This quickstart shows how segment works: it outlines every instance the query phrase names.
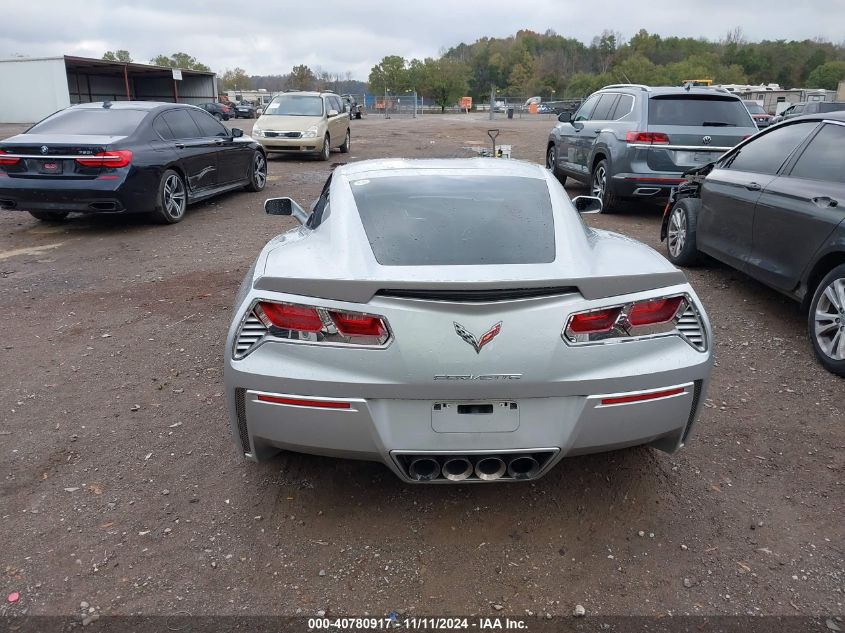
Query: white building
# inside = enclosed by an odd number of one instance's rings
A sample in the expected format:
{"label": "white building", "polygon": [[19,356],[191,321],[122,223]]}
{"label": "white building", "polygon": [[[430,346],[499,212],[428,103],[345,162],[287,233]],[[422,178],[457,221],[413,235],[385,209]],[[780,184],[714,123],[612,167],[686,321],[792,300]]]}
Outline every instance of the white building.
{"label": "white building", "polygon": [[217,100],[217,81],[215,73],[185,70],[175,72],[171,68],[132,63],[113,62],[96,59],[67,56],[41,58],[17,58],[0,60],[0,84],[5,98],[0,109],[0,123],[29,123],[36,122],[58,110],[76,103],[102,101],[132,100],[201,103]]}

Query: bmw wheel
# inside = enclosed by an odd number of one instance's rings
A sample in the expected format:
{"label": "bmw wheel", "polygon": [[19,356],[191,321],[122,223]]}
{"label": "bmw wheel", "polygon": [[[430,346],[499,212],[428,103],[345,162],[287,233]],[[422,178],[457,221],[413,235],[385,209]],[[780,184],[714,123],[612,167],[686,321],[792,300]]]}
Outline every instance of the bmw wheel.
{"label": "bmw wheel", "polygon": [[817,286],[809,309],[808,326],[810,337],[817,359],[829,371],[840,376],[845,376],[845,264],[841,264],[828,273]]}
{"label": "bmw wheel", "polygon": [[328,161],[330,154],[330,137],[327,133],[324,139],[322,150],[318,156],[319,160],[324,161]]}
{"label": "bmw wheel", "polygon": [[557,150],[557,146],[553,143],[549,145],[546,158],[546,168],[550,170],[555,177],[559,180],[562,185],[564,185],[566,181],[566,176],[561,174],[558,167]]}
{"label": "bmw wheel", "polygon": [[156,210],[154,214],[156,221],[166,224],[175,224],[183,219],[187,206],[187,193],[183,179],[176,171],[169,169],[164,172],[160,183]]}
{"label": "bmw wheel", "polygon": [[699,203],[698,199],[688,198],[683,198],[676,202],[670,213],[668,222],[666,239],[668,259],[675,265],[684,266],[690,266],[695,264],[699,258],[696,240],[697,218]]}
{"label": "bmw wheel", "polygon": [[252,166],[250,176],[250,181],[246,187],[250,191],[257,192],[263,190],[266,184],[267,178],[267,163],[266,158],[260,150],[255,150],[253,157]]}

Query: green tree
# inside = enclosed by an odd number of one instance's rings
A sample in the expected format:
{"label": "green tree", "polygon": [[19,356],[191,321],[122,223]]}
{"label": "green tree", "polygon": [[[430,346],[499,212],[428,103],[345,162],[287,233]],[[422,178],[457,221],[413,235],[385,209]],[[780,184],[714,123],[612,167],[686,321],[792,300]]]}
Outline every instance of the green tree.
{"label": "green tree", "polygon": [[114,51],[107,51],[102,57],[102,59],[108,61],[112,61],[124,63],[130,63],[133,61],[128,51],[123,49],[119,49]]}
{"label": "green tree", "polygon": [[175,68],[208,72],[211,69],[206,65],[200,62],[192,56],[183,52],[178,52],[168,56],[160,54],[151,59],[150,63],[154,65]]}
{"label": "green tree", "polygon": [[838,86],[839,81],[845,79],[845,61],[831,61],[816,67],[808,76],[806,82],[808,88],[817,88],[831,90],[836,90]]}
{"label": "green tree", "polygon": [[522,52],[518,59],[512,66],[508,78],[508,90],[515,95],[529,96],[528,93],[534,78],[536,63],[530,52],[527,49]]}
{"label": "green tree", "polygon": [[316,84],[317,78],[311,69],[306,65],[299,65],[294,66],[288,78],[288,87],[297,90],[312,90]]}
{"label": "green tree", "polygon": [[251,80],[243,68],[237,67],[233,69],[227,69],[219,78],[220,88],[224,90],[245,90],[251,88]]}
{"label": "green tree", "polygon": [[466,95],[468,90],[468,80],[471,73],[470,67],[465,63],[449,58],[443,57],[438,59],[427,58],[422,64],[410,65],[418,71],[421,82],[416,87],[417,92],[433,99],[435,103],[441,107],[441,112],[445,111],[445,108],[456,104],[461,96]]}
{"label": "green tree", "polygon": [[393,55],[384,57],[378,64],[371,69],[368,80],[371,90],[376,94],[383,94],[388,91],[395,93],[405,92],[410,88],[408,75],[406,67],[406,61],[402,56]]}

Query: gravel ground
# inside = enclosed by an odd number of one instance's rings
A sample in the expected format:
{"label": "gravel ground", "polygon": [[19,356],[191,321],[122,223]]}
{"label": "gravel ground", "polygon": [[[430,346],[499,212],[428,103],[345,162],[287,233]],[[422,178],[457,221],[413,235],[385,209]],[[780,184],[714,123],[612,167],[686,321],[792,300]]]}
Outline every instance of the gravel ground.
{"label": "gravel ground", "polygon": [[[288,454],[258,465],[242,461],[232,446],[223,400],[222,353],[233,297],[243,275],[265,240],[293,226],[291,219],[266,216],[261,209],[265,194],[238,192],[192,207],[182,224],[159,227],[133,217],[72,217],[65,225],[45,225],[20,212],[0,213],[0,367],[0,566],[1,614],[79,614],[82,601],[96,614],[388,614],[571,615],[577,603],[590,615],[737,614],[819,615],[845,612],[845,489],[845,383],[815,364],[799,306],[731,269],[714,264],[687,272],[715,324],[716,367],[698,432],[686,449],[672,456],[643,448],[563,460],[547,477],[527,485],[409,486],[378,464]],[[330,163],[272,158],[267,193],[312,201],[335,163],[386,156],[467,156],[469,146],[487,144],[485,116],[427,116],[415,120],[370,118],[353,122],[352,154],[333,154]],[[516,157],[541,163],[550,120],[537,118],[494,122]],[[588,222],[658,246],[659,210],[645,205],[623,216],[588,216]],[[17,131],[14,126],[0,126],[2,137]],[[20,592],[19,602],[5,601],[10,592]],[[230,122],[250,132],[251,121]]]}

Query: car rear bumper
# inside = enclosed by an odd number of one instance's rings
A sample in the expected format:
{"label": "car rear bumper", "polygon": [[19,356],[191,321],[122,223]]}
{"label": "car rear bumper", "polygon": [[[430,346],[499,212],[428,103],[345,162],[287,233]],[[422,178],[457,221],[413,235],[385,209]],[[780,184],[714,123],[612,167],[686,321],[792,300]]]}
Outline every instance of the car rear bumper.
{"label": "car rear bumper", "polygon": [[[241,387],[233,389],[229,395],[233,431],[238,447],[248,458],[257,460],[271,456],[280,449],[306,453],[383,462],[402,480],[417,481],[407,470],[411,460],[423,456],[432,456],[441,464],[450,458],[466,458],[473,464],[483,457],[501,458],[506,465],[514,456],[535,455],[539,469],[526,480],[542,476],[564,456],[604,451],[647,443],[671,453],[687,441],[699,408],[709,369],[700,372],[693,369],[682,373],[696,379],[655,389],[541,398],[466,400],[410,400],[371,398],[337,398],[294,395]],[[519,414],[512,416],[513,423],[494,431],[484,431],[490,416],[469,414],[451,417],[455,429],[439,424],[437,408],[446,403],[468,405],[504,404]],[[240,384],[268,382],[240,372],[233,379]],[[620,404],[606,404],[616,400],[651,395],[655,398]],[[430,483],[450,483],[443,475],[434,478]],[[470,474],[465,482],[482,482],[476,474]],[[346,408],[323,408],[326,402]],[[501,480],[515,479],[504,472]]]}
{"label": "car rear bumper", "polygon": [[126,176],[121,174],[116,177],[105,178],[101,177],[83,180],[14,178],[6,176],[0,177],[0,208],[5,210],[36,211],[67,211],[91,213],[116,213],[130,211],[148,211],[154,207],[155,193],[144,188],[128,186]]}
{"label": "car rear bumper", "polygon": [[653,172],[648,174],[634,173],[623,173],[615,174],[610,180],[611,189],[614,194],[626,198],[647,198],[664,199],[668,197],[672,189],[685,180],[680,172]]}

